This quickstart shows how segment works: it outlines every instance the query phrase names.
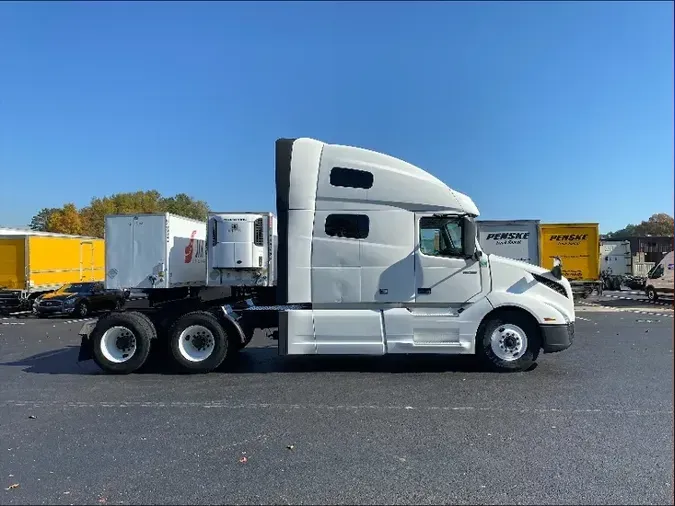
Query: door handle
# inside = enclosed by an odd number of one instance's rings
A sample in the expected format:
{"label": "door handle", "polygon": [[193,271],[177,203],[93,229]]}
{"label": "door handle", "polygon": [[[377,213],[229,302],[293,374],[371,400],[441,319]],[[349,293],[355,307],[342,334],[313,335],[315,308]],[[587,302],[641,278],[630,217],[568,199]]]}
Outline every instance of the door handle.
{"label": "door handle", "polygon": [[418,288],[417,291],[418,294],[430,294],[431,292],[431,288]]}

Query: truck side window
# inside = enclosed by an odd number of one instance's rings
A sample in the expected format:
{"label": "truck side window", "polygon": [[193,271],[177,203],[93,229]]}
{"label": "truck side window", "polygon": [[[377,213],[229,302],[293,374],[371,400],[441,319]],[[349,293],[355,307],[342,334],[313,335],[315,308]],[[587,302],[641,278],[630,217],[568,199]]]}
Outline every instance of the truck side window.
{"label": "truck side window", "polygon": [[462,244],[462,229],[460,219],[449,218],[424,217],[420,219],[420,250],[422,254],[432,256],[463,257]]}
{"label": "truck side window", "polygon": [[367,215],[347,214],[332,214],[327,216],[325,223],[325,231],[326,235],[334,237],[358,239],[363,239],[367,237],[369,233],[369,218]]}
{"label": "truck side window", "polygon": [[371,172],[362,170],[338,167],[334,167],[331,171],[330,176],[330,184],[333,186],[369,189],[373,187],[373,175]]}

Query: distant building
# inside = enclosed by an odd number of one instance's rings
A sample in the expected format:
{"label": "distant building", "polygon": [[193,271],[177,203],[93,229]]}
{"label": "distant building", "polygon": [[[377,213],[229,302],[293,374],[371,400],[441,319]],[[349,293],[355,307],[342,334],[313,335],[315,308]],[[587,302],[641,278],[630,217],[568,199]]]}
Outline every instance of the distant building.
{"label": "distant building", "polygon": [[629,241],[632,255],[640,253],[644,253],[644,262],[660,262],[664,255],[674,250],[675,239],[671,236],[649,236],[627,237],[620,237],[619,236],[605,239],[611,241]]}

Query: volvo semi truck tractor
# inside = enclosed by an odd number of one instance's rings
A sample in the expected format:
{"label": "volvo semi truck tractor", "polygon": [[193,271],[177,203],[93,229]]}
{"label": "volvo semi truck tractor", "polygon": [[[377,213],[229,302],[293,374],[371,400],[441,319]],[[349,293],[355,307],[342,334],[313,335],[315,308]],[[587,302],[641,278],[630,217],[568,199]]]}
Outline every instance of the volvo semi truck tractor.
{"label": "volvo semi truck tractor", "polygon": [[210,372],[247,344],[255,329],[268,329],[277,340],[279,355],[352,355],[417,354],[476,355],[489,366],[499,370],[524,370],[532,366],[539,354],[562,351],[573,343],[575,314],[570,283],[563,275],[559,261],[549,269],[483,252],[477,239],[476,219],[480,212],[470,197],[455,190],[422,169],[385,154],[349,146],[334,145],[307,138],[276,140],[276,213],[213,213],[206,226],[206,266],[203,286],[193,288],[182,298],[153,295],[163,287],[143,288],[153,302],[148,309],[115,311],[81,328],[80,361],[91,358],[110,373],[130,373],[143,365],[152,346],[165,342],[174,363],[189,372]]}

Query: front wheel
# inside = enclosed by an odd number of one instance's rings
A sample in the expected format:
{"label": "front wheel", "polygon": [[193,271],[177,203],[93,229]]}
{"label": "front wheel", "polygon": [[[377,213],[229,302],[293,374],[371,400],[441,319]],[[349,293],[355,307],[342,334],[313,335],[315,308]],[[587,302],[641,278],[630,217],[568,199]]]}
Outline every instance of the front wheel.
{"label": "front wheel", "polygon": [[534,322],[525,316],[514,312],[504,312],[482,323],[479,328],[477,336],[477,353],[482,362],[493,370],[512,371],[523,371],[528,369],[535,363],[541,348],[541,339],[539,330]]}
{"label": "front wheel", "polygon": [[646,295],[647,297],[650,301],[654,301],[658,300],[658,294],[654,288],[653,286],[648,286],[645,290]]}
{"label": "front wheel", "polygon": [[178,319],[169,330],[169,339],[171,355],[178,366],[185,372],[204,373],[214,370],[223,362],[228,353],[229,344],[227,334],[218,320],[213,314],[203,311],[196,311],[187,314]]}

